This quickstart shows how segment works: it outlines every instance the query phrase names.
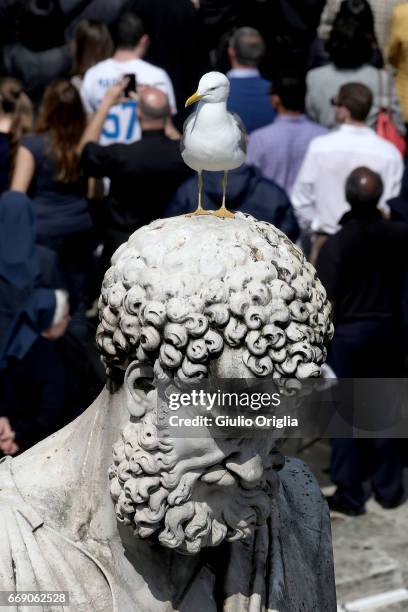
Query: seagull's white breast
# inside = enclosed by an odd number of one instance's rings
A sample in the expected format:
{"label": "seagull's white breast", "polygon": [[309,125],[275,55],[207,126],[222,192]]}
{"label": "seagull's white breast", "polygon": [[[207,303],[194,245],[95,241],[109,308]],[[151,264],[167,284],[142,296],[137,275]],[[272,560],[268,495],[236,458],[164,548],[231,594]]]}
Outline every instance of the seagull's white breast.
{"label": "seagull's white breast", "polygon": [[187,124],[183,137],[184,150],[181,155],[187,165],[197,171],[206,170],[214,171],[229,170],[239,167],[244,163],[246,155],[241,146],[242,133],[233,115],[226,110],[225,103],[207,103],[201,102],[197,110]]}

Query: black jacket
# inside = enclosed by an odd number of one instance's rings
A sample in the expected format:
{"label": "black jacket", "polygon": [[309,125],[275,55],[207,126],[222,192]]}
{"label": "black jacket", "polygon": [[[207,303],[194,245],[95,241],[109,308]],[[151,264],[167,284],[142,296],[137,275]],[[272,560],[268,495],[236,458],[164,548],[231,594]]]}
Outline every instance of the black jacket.
{"label": "black jacket", "polygon": [[344,216],[341,221],[342,227],[339,232],[329,238],[320,251],[316,267],[318,275],[326,289],[330,300],[334,301],[336,322],[340,323],[355,320],[390,317],[394,317],[397,321],[401,321],[405,302],[404,294],[408,263],[407,251],[408,237],[408,224],[404,223],[384,220],[378,211],[374,210],[370,215],[357,215],[351,211]]}
{"label": "black jacket", "polygon": [[[272,181],[263,177],[256,167],[244,165],[239,169],[229,172],[228,176],[227,197],[227,207],[232,210],[250,214],[256,218],[271,223],[286,233],[291,240],[296,240],[299,234],[299,228],[290,202],[284,190]],[[174,216],[193,212],[197,207],[197,180],[194,176],[179,188],[172,202],[165,210],[165,216]],[[203,207],[212,210],[219,208],[222,198],[222,172],[203,172]]]}
{"label": "black jacket", "polygon": [[162,130],[143,131],[142,140],[129,144],[117,144],[102,146],[96,143],[88,143],[83,150],[82,165],[85,175],[99,178],[108,177],[111,181],[107,223],[110,227],[129,233],[163,215],[164,210],[179,186],[192,172],[184,163],[181,156],[179,142],[167,138]]}

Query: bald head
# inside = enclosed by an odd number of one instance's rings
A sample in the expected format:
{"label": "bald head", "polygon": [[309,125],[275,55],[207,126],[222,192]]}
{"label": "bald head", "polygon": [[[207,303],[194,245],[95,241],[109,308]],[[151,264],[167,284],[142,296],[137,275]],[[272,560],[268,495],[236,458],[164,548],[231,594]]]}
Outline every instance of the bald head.
{"label": "bald head", "polygon": [[169,104],[167,95],[159,89],[152,87],[146,87],[141,90],[138,109],[139,111],[139,118],[145,128],[147,124],[153,123],[156,128],[158,124],[163,125],[170,114]]}
{"label": "bald head", "polygon": [[347,179],[345,188],[346,194],[346,198],[351,207],[369,207],[375,208],[378,204],[383,193],[383,182],[380,175],[366,167],[359,167],[352,172]]}

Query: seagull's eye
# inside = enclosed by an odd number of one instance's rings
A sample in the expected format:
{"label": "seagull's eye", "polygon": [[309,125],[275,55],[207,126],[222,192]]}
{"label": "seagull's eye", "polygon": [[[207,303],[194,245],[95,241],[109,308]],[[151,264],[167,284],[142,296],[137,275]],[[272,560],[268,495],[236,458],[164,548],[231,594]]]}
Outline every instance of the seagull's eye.
{"label": "seagull's eye", "polygon": [[212,87],[211,86],[210,91],[214,91],[216,88],[217,87]]}

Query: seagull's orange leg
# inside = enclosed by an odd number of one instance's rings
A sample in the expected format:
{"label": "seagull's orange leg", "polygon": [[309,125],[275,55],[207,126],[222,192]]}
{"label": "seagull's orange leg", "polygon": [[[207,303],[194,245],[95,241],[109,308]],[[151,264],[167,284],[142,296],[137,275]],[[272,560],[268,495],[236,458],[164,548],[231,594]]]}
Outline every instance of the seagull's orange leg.
{"label": "seagull's orange leg", "polygon": [[222,204],[221,206],[216,212],[212,213],[215,216],[222,218],[235,218],[235,214],[227,210],[226,205],[226,191],[227,185],[228,171],[224,171],[223,183],[223,193]]}

